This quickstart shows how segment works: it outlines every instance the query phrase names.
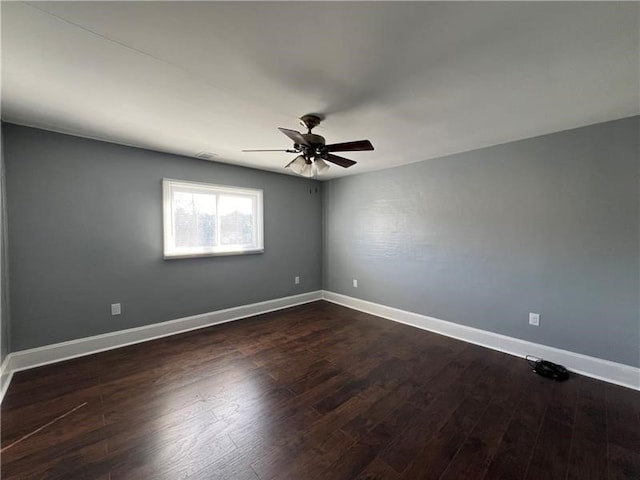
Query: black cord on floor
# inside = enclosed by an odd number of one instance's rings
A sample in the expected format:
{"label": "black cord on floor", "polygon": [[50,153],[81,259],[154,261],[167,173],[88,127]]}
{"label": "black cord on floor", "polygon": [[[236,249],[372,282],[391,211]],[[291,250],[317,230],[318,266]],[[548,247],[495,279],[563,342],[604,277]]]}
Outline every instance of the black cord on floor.
{"label": "black cord on floor", "polygon": [[[535,369],[536,366],[538,362],[542,361],[542,359],[529,355],[528,354],[525,358],[525,359],[531,367],[531,368]],[[531,359],[536,359],[534,360]]]}

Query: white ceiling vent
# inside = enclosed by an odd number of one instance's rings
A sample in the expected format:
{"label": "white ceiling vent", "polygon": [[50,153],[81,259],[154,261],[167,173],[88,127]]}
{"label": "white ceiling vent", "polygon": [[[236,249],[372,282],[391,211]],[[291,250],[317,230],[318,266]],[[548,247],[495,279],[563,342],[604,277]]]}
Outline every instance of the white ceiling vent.
{"label": "white ceiling vent", "polygon": [[207,160],[214,160],[218,155],[214,153],[210,152],[203,151],[196,154],[196,158]]}

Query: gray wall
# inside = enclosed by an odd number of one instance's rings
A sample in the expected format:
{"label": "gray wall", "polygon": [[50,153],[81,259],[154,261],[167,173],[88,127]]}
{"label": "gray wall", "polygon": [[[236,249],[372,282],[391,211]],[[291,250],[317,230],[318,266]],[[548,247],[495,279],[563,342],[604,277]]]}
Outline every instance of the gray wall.
{"label": "gray wall", "polygon": [[[324,185],[324,289],[506,335],[635,366],[640,365],[639,276],[639,116],[356,176],[333,180]],[[537,328],[528,325],[528,312],[541,313],[541,326]],[[357,290],[351,286],[354,277],[360,282]]]}
{"label": "gray wall", "polygon": [[[154,152],[13,125],[6,123],[3,127],[7,184],[8,228],[11,320],[11,350],[15,351],[53,343],[316,290],[322,288],[321,227],[321,194],[309,194],[309,188],[321,185],[306,179]],[[265,254],[171,260],[162,260],[162,194],[161,181],[164,177],[264,189]],[[110,303],[122,302],[123,315],[111,317]],[[301,276],[301,285],[294,285],[295,275]]]}
{"label": "gray wall", "polygon": [[[3,125],[3,159],[6,163],[11,320],[10,333],[3,307],[0,348],[3,357],[10,346],[13,351],[319,289],[328,290],[531,341],[632,365],[639,365],[640,222],[639,117],[634,117],[325,183],[323,206],[319,195],[308,193],[319,184],[303,179],[132,148],[7,124]],[[162,254],[161,180],[163,176],[265,189],[265,254],[163,261]],[[527,313],[541,313],[541,328],[527,326]],[[109,303],[122,302],[123,315],[110,317]],[[295,274],[303,278],[300,286],[293,285]],[[357,290],[351,286],[353,277],[360,281]]]}
{"label": "gray wall", "polygon": [[5,358],[9,352],[9,335],[8,294],[7,267],[6,244],[6,213],[5,209],[6,205],[5,196],[5,169],[3,143],[2,135],[0,132],[0,365],[4,362]]}

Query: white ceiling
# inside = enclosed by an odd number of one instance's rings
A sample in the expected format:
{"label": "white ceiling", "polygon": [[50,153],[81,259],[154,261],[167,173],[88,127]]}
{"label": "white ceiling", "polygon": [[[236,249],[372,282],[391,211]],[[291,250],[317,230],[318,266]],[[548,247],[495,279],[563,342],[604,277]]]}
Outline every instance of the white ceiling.
{"label": "white ceiling", "polygon": [[359,163],[347,170],[334,165],[322,179],[398,165],[632,115],[639,114],[639,3],[605,3],[309,2],[2,2],[2,116],[5,121],[190,156],[202,151],[217,153],[219,161],[281,172],[293,155],[285,153],[241,153],[246,148],[290,148],[291,143],[276,127],[300,129],[297,118],[308,112],[326,113],[327,118],[314,132],[326,137],[328,144],[369,138],[377,150],[343,154]]}

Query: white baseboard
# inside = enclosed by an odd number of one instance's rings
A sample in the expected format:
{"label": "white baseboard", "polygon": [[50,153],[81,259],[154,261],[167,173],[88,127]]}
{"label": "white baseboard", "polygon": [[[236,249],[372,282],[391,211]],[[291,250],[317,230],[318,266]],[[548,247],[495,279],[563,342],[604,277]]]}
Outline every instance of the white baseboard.
{"label": "white baseboard", "polygon": [[323,298],[328,301],[380,317],[461,340],[520,357],[530,355],[564,365],[572,372],[637,390],[640,390],[640,368],[630,366],[569,351],[530,342],[490,332],[423,315],[402,310],[328,291],[323,291]]}
{"label": "white baseboard", "polygon": [[8,354],[2,363],[0,367],[0,404],[4,396],[12,379],[13,373],[10,369],[10,358]]}
{"label": "white baseboard", "polygon": [[0,370],[0,403],[8,387],[14,372],[84,356],[151,340],[249,317],[322,299],[322,290],[260,302],[158,323],[64,342],[11,353],[5,359]]}

